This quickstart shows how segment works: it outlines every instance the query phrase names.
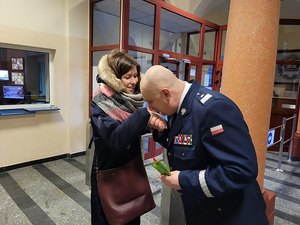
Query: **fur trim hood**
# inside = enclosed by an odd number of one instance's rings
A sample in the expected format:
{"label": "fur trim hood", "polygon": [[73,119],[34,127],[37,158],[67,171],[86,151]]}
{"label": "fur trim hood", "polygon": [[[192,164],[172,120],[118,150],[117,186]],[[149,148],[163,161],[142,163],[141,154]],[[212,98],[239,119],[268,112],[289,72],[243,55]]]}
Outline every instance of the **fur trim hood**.
{"label": "fur trim hood", "polygon": [[107,59],[107,54],[100,59],[98,66],[98,73],[100,78],[109,86],[117,92],[119,93],[124,91],[125,89],[125,87],[119,78],[114,74],[113,70],[109,67]]}

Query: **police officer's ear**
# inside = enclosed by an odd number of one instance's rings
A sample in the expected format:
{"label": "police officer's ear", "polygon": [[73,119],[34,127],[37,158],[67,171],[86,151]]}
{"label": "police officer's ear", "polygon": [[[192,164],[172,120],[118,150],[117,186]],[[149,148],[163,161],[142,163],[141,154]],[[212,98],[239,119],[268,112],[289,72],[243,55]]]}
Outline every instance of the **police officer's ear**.
{"label": "police officer's ear", "polygon": [[165,96],[168,101],[170,100],[171,96],[170,90],[167,88],[163,88],[162,91],[163,95]]}

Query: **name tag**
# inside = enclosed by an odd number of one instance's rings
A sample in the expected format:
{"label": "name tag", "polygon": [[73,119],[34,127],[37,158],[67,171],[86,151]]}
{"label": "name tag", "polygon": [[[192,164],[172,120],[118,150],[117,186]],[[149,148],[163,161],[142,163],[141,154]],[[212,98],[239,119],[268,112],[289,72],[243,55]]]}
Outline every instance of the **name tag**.
{"label": "name tag", "polygon": [[174,144],[181,145],[192,145],[192,135],[186,134],[179,134],[179,135],[174,137]]}

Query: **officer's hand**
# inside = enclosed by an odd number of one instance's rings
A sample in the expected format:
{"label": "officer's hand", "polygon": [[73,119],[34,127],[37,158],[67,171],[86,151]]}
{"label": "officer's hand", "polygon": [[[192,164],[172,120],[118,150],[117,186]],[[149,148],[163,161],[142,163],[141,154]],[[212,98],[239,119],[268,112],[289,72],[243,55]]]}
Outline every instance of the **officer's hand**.
{"label": "officer's hand", "polygon": [[176,190],[181,190],[181,188],[179,184],[179,175],[180,171],[172,171],[170,176],[164,175],[159,175],[159,176],[162,181],[163,182],[169,187]]}

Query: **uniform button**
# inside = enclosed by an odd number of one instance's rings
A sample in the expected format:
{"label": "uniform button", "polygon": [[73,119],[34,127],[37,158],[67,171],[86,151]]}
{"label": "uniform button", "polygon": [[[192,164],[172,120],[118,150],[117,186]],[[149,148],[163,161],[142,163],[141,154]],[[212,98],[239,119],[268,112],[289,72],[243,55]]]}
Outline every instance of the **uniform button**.
{"label": "uniform button", "polygon": [[168,143],[168,138],[166,140]]}
{"label": "uniform button", "polygon": [[223,210],[220,208],[216,209],[220,212]]}
{"label": "uniform button", "polygon": [[197,93],[197,95],[200,95],[200,93]]}
{"label": "uniform button", "polygon": [[185,156],[184,152],[183,154],[182,152],[182,156]]}
{"label": "uniform button", "polygon": [[171,156],[171,154],[172,153],[168,152],[168,156]]}
{"label": "uniform button", "polygon": [[130,149],[131,145],[129,145],[128,144],[127,149]]}

